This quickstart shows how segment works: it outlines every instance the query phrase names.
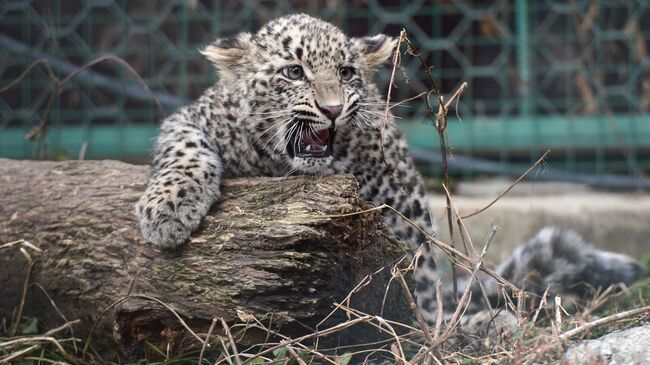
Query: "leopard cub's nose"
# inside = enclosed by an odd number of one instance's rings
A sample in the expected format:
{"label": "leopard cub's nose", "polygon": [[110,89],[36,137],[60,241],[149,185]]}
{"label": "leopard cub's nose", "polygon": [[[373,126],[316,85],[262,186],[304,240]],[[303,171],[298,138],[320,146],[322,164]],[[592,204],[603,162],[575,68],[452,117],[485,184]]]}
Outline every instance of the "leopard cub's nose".
{"label": "leopard cub's nose", "polygon": [[343,107],[343,105],[326,105],[322,106],[317,104],[318,107],[320,111],[332,121],[333,121],[341,114]]}

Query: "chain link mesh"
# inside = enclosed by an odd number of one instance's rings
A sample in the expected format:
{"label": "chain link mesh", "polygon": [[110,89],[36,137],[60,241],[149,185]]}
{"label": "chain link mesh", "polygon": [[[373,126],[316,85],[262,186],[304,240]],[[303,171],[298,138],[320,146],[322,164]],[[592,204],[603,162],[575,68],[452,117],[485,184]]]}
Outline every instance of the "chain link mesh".
{"label": "chain link mesh", "polygon": [[[216,80],[212,68],[197,50],[221,35],[254,30],[273,17],[301,11],[326,19],[354,36],[383,33],[397,36],[404,27],[427,61],[444,92],[450,92],[465,80],[471,85],[457,107],[463,124],[450,120],[450,141],[455,153],[510,163],[527,163],[547,147],[555,148],[554,157],[565,169],[573,172],[642,174],[650,163],[650,129],[648,121],[650,86],[648,47],[650,39],[650,1],[547,0],[543,1],[505,0],[485,1],[455,0],[251,1],[183,0],[11,1],[0,2],[0,87],[11,83],[36,60],[46,59],[59,79],[100,56],[112,54],[122,58],[140,75],[168,112],[193,99]],[[145,159],[162,113],[131,72],[117,62],[106,61],[87,69],[61,87],[48,114],[48,130],[45,147],[49,158],[75,158],[83,143],[87,145],[86,158]],[[34,157],[36,143],[22,138],[41,123],[55,84],[42,64],[33,68],[18,84],[0,94],[0,157]],[[406,134],[415,148],[437,151],[431,128],[426,122],[424,104],[415,102],[399,111]],[[405,55],[393,100],[404,99],[427,89],[426,78],[418,59]],[[391,75],[387,70],[378,74],[378,81],[386,84]]]}

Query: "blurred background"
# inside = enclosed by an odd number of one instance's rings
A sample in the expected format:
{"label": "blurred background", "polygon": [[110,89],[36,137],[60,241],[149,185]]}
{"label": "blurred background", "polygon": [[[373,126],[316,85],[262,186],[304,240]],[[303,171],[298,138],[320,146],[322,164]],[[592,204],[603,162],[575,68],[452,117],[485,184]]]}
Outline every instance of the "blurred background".
{"label": "blurred background", "polygon": [[[539,179],[572,181],[609,189],[636,190],[650,186],[645,177],[650,167],[650,56],[650,1],[545,0],[541,1],[511,0],[480,1],[464,0],[242,1],[194,0],[52,1],[4,0],[0,7],[0,157],[55,159],[114,159],[146,163],[161,117],[192,100],[216,80],[212,67],[197,51],[219,36],[257,29],[270,18],[301,11],[332,22],[353,36],[381,33],[397,36],[403,27],[429,64],[443,92],[449,94],[465,80],[471,84],[457,105],[459,117],[451,110],[448,130],[452,156],[450,167],[454,179],[499,175],[518,176],[548,148],[553,149]],[[437,177],[441,172],[438,140],[421,102],[415,101],[395,111],[424,173]],[[392,100],[403,100],[429,88],[419,59],[405,55]],[[117,56],[131,66],[132,70],[114,58],[82,69],[83,65],[109,54]],[[385,86],[391,73],[389,67],[375,76]],[[76,71],[74,78],[61,82]]]}

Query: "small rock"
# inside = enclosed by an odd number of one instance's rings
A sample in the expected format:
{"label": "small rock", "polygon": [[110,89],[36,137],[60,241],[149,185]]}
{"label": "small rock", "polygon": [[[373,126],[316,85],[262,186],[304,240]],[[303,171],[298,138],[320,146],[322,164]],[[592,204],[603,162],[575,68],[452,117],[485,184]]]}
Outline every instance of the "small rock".
{"label": "small rock", "polygon": [[566,351],[560,364],[596,364],[619,365],[641,365],[650,364],[650,325],[645,325],[611,333],[594,340],[586,340],[578,343],[572,346]]}

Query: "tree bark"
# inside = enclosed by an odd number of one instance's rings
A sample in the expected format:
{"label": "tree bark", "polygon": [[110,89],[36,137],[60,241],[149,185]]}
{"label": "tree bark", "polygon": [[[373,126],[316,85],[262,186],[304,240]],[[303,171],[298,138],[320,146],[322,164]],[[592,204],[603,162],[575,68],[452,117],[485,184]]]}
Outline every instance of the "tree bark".
{"label": "tree bark", "polygon": [[[352,176],[297,177],[233,179],[224,182],[223,197],[185,247],[176,252],[161,252],[146,244],[139,233],[133,207],[146,186],[148,168],[114,161],[54,162],[0,160],[0,243],[25,239],[44,251],[31,253],[34,264],[23,316],[38,317],[42,326],[55,326],[67,320],[82,319],[77,335],[86,333],[98,321],[93,343],[105,348],[115,339],[127,354],[139,353],[145,340],[176,353],[200,344],[184,330],[180,322],[165,306],[141,296],[125,300],[102,315],[103,311],[119,299],[132,294],[154,297],[171,306],[195,332],[206,332],[214,317],[223,318],[230,324],[240,322],[242,313],[253,315],[289,336],[301,335],[315,326],[333,310],[333,303],[342,301],[365,276],[386,267],[352,297],[351,305],[370,314],[380,314],[391,266],[404,254],[404,246],[389,233],[379,212],[343,217],[330,216],[364,209],[370,206],[358,200],[358,184]],[[27,266],[17,248],[0,251],[0,314],[9,320],[19,304]],[[404,320],[411,314],[400,296],[389,294],[383,313],[383,317]],[[336,340],[368,340],[375,332],[356,326]],[[253,343],[266,334],[249,331],[241,343]],[[329,320],[330,324],[342,319],[340,312]],[[45,289],[57,308],[47,299],[38,285]]]}

